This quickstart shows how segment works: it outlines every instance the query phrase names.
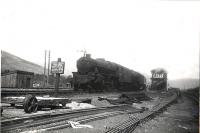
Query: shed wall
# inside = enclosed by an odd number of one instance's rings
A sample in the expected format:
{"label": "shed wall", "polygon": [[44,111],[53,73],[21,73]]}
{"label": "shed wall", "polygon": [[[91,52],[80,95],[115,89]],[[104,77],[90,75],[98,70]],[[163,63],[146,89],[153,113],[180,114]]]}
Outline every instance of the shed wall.
{"label": "shed wall", "polygon": [[17,87],[17,73],[11,73],[13,74],[6,75],[2,75],[1,78],[1,87],[5,87],[8,88],[6,87],[15,88]]}
{"label": "shed wall", "polygon": [[18,88],[32,88],[33,80],[33,75],[29,75],[21,74],[18,73],[17,78],[17,84]]}

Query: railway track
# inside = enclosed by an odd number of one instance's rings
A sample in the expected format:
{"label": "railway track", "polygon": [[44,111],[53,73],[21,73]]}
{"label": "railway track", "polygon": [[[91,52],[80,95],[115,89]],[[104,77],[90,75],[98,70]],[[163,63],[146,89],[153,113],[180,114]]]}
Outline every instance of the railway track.
{"label": "railway track", "polygon": [[104,132],[107,133],[132,133],[139,124],[146,121],[150,119],[159,113],[160,113],[160,111],[166,107],[177,99],[177,94],[173,93],[173,95],[169,97],[165,98],[156,105],[150,110],[149,111],[145,111],[142,113],[136,116],[130,116],[130,117],[127,121],[120,123],[119,123],[112,127],[110,127]]}
{"label": "railway track", "polygon": [[[106,133],[131,133],[139,124],[148,120],[155,116],[162,110],[168,106],[170,104],[177,99],[177,94],[175,93],[171,93],[171,95],[166,95],[166,97],[164,98],[151,109],[152,110],[145,111],[142,109],[134,109],[129,105],[117,105],[102,107],[86,109],[64,112],[59,112],[52,114],[43,114],[20,118],[16,119],[12,119],[4,120],[1,123],[1,132],[8,132],[25,131],[29,129],[29,128],[33,128],[40,132],[41,131],[48,131],[71,127],[69,121],[73,119],[77,119],[75,121],[80,123],[81,124],[100,119],[103,119],[107,117],[123,114],[127,113],[131,114],[128,120],[122,123],[119,123],[112,127],[107,128],[105,132]],[[135,117],[134,113],[138,113]]]}
{"label": "railway track", "polygon": [[182,92],[183,94],[184,95],[194,102],[195,104],[199,105],[199,87],[195,87],[197,88],[191,88],[186,90]]}
{"label": "railway track", "polygon": [[[72,119],[73,118],[75,118],[83,116],[93,115],[105,112],[109,112],[120,111],[126,112],[127,109],[131,107],[127,105],[122,104],[124,105],[117,105],[102,107],[86,109],[77,110],[65,112],[61,112],[52,114],[43,114],[26,117],[19,118],[15,119],[10,119],[1,121],[1,132],[5,132],[14,131],[17,129],[22,129],[26,128],[35,127],[43,125],[47,125],[53,123],[55,123]],[[132,110],[131,112],[140,112],[143,110],[133,109],[131,106]]]}
{"label": "railway track", "polygon": [[[127,113],[128,112],[120,111],[115,111],[111,112],[105,112],[100,114],[88,115],[88,116],[83,118],[81,117],[77,119],[76,118],[76,122],[80,123],[78,124],[83,124],[93,121],[107,118],[108,117],[114,116]],[[65,128],[69,128],[71,127],[71,123],[70,125],[69,121],[61,121],[63,122],[55,123],[54,123],[52,127],[52,124],[45,125],[40,127],[37,127],[37,130],[34,130],[38,132],[49,131],[56,130]],[[134,112],[130,112],[133,113],[137,113],[140,111],[136,111]]]}
{"label": "railway track", "polygon": [[[107,128],[109,129],[104,132],[109,133],[130,133],[141,123],[146,121],[150,119],[157,114],[163,109],[166,108],[166,107],[177,99],[177,95],[174,93],[173,95],[168,98],[164,98],[164,99],[154,106],[151,110],[148,111],[144,111],[143,113],[138,113],[136,112],[138,111],[133,112],[129,112],[130,114],[130,119],[122,123],[120,123],[116,125],[113,127]],[[115,111],[113,112],[109,112],[101,114],[93,114],[83,118],[76,119],[76,122],[83,124],[92,121],[100,119],[103,119],[107,117],[123,114],[128,112],[120,111]],[[56,130],[64,128],[70,128],[71,126],[69,122],[67,121],[63,121],[63,122],[52,125],[48,125],[44,127],[42,127],[35,131],[41,132],[42,131],[49,131]],[[134,115],[134,113],[136,113],[138,114],[136,118]],[[166,97],[170,96],[168,95],[166,95]]]}
{"label": "railway track", "polygon": [[186,93],[188,92],[184,93],[184,95],[193,101],[194,101],[195,104],[199,105],[199,96],[196,96],[191,93]]}
{"label": "railway track", "polygon": [[[31,89],[27,89],[11,88],[1,88],[1,94],[4,95],[16,95],[17,93],[17,95],[21,94],[19,95],[24,94],[53,94],[55,93],[55,89],[41,88]],[[59,92],[60,94],[65,93],[72,93],[74,90],[71,88],[68,88],[64,89],[59,89]]]}

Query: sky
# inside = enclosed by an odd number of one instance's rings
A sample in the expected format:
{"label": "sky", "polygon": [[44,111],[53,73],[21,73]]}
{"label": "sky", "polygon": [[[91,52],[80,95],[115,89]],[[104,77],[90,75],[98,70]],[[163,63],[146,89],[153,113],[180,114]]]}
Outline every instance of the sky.
{"label": "sky", "polygon": [[44,65],[44,50],[51,50],[51,61],[55,61],[60,57],[65,63],[65,75],[73,74],[71,73],[76,70],[76,61],[84,54],[80,51],[85,49],[94,58],[104,58],[109,61],[115,62],[133,70],[150,75],[150,71],[155,68],[161,67],[167,70],[169,79],[190,78],[199,78],[199,58],[200,30],[200,1],[191,0],[128,0],[124,1],[120,0],[74,0],[70,1],[64,0],[8,0],[4,1],[0,1],[0,41],[1,49],[20,57],[26,60],[31,61],[40,65]]}

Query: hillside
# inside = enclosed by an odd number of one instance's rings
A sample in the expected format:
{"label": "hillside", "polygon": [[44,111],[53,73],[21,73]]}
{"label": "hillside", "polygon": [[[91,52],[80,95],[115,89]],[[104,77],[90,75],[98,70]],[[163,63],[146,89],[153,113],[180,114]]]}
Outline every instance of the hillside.
{"label": "hillside", "polygon": [[21,58],[11,54],[7,52],[2,50],[1,53],[1,72],[4,72],[6,70],[19,70],[33,72],[39,74],[43,74],[44,68],[41,66],[31,62],[25,60]]}
{"label": "hillside", "polygon": [[187,79],[181,79],[173,80],[169,80],[168,82],[171,87],[175,87],[183,89],[194,88],[199,86],[199,79],[185,78]]}

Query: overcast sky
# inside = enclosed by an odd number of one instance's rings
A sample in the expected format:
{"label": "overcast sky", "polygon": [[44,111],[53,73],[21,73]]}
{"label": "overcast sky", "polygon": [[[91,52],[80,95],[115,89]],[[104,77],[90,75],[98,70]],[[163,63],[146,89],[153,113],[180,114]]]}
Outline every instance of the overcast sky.
{"label": "overcast sky", "polygon": [[25,59],[36,63],[40,65],[44,65],[44,50],[51,50],[52,55],[51,60],[56,60],[60,56],[66,63],[65,74],[71,74],[72,71],[76,71],[76,60],[84,54],[78,51],[85,49],[91,54],[93,58],[104,58],[107,60],[118,63],[131,69],[144,73],[150,74],[150,70],[159,67],[163,67],[168,71],[170,79],[185,78],[199,78],[199,55],[200,33],[200,1],[147,0],[73,0],[69,1],[65,0],[12,0],[2,0],[0,3],[0,41],[1,49]]}

